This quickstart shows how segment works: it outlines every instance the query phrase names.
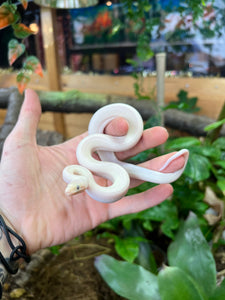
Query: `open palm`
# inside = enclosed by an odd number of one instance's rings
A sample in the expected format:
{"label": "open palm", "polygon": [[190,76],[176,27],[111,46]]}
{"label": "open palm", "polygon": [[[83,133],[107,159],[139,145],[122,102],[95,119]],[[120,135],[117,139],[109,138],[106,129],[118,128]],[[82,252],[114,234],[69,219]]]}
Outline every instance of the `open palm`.
{"label": "open palm", "polygon": [[[86,134],[74,138],[62,144],[48,147],[43,147],[36,144],[36,131],[41,112],[38,96],[31,90],[27,90],[18,121],[14,129],[6,140],[3,151],[0,168],[0,207],[1,213],[18,234],[22,236],[26,243],[30,253],[45,247],[62,243],[69,240],[111,218],[124,214],[136,212],[158,204],[169,196],[173,192],[170,184],[159,185],[141,194],[125,197],[119,201],[111,204],[100,203],[92,199],[84,192],[68,198],[64,192],[66,185],[62,178],[62,171],[65,166],[77,163],[75,154],[78,143]],[[165,142],[167,138],[167,131],[159,126],[146,131],[137,146],[129,151],[118,154],[120,159],[124,159],[146,149],[153,147]],[[106,129],[107,134],[119,135],[125,134],[128,126],[124,120],[119,119],[111,122]],[[168,158],[168,154],[145,163],[144,166],[158,171]],[[164,172],[173,172],[181,168],[185,160],[181,157],[171,163]],[[102,178],[97,178],[102,186],[108,183]],[[130,185],[135,186],[141,182],[132,181]]]}

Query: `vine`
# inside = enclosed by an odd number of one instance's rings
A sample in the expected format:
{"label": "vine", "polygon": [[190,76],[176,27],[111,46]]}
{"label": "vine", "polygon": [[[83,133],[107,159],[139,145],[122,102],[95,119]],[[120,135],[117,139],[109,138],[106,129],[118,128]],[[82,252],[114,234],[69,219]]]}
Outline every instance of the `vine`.
{"label": "vine", "polygon": [[[16,4],[13,4],[11,0],[6,0],[0,7],[0,29],[4,29],[5,27],[12,26],[13,32],[15,38],[11,39],[8,44],[8,57],[9,65],[12,66],[16,60],[20,57],[25,53],[26,53],[26,49],[24,40],[31,35],[38,33],[25,25],[25,24],[21,23],[21,17],[18,11]],[[33,73],[35,73],[42,77],[43,75],[42,67],[40,62],[36,56],[30,56],[26,55],[26,57],[23,62],[23,67],[18,73],[16,79],[19,92],[22,94],[30,80]],[[28,8],[28,0],[19,0],[25,10]]]}

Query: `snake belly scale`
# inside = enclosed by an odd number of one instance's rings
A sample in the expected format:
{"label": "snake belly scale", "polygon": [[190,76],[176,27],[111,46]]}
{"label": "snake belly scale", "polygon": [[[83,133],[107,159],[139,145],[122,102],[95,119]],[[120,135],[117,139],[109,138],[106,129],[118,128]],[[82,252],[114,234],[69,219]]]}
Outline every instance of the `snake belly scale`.
{"label": "snake belly scale", "polygon": [[[93,116],[89,124],[88,132],[88,136],[83,139],[79,144],[77,148],[76,154],[79,165],[70,165],[64,168],[63,173],[63,180],[68,183],[65,191],[67,195],[72,195],[85,190],[91,198],[104,203],[112,203],[122,198],[128,191],[130,182],[130,178],[134,178],[158,184],[165,183],[170,183],[178,179],[184,171],[188,158],[188,150],[184,149],[179,151],[168,159],[160,171],[150,170],[139,166],[117,160],[115,153],[128,150],[135,146],[141,138],[143,131],[143,121],[139,113],[131,106],[121,103],[116,103],[105,106],[98,110]],[[124,136],[111,136],[104,134],[104,130],[108,123],[117,117],[121,117],[127,120],[129,127],[127,134]],[[179,170],[172,173],[163,173],[162,171],[174,160],[183,155],[185,158],[185,165]],[[112,185],[106,186],[100,186],[95,180],[93,174],[100,176],[110,181]],[[97,152],[101,160],[96,160],[93,156],[93,152]]]}

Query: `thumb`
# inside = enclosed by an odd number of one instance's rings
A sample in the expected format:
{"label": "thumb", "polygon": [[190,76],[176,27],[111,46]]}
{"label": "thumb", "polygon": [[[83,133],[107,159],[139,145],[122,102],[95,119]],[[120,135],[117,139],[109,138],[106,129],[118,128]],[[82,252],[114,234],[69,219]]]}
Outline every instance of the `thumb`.
{"label": "thumb", "polygon": [[35,138],[36,140],[36,132],[37,128],[41,115],[41,107],[38,95],[33,90],[29,89],[28,88],[25,92],[25,96],[16,125],[14,129],[14,132],[18,134],[22,138],[26,140],[29,140]]}

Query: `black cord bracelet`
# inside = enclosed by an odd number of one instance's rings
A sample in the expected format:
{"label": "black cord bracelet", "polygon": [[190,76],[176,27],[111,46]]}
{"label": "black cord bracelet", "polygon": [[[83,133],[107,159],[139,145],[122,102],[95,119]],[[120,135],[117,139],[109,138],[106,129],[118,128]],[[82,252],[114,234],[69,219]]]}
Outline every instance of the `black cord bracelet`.
{"label": "black cord bracelet", "polygon": [[[30,261],[30,257],[26,252],[26,245],[23,239],[15,232],[9,227],[6,224],[2,216],[0,214],[0,230],[2,230],[12,251],[9,257],[10,258],[5,258],[0,251],[0,260],[1,262],[9,273],[14,274],[18,271],[18,266],[17,262],[20,258],[24,259],[27,263]],[[20,243],[18,246],[14,246],[10,235],[14,236],[19,242]]]}

